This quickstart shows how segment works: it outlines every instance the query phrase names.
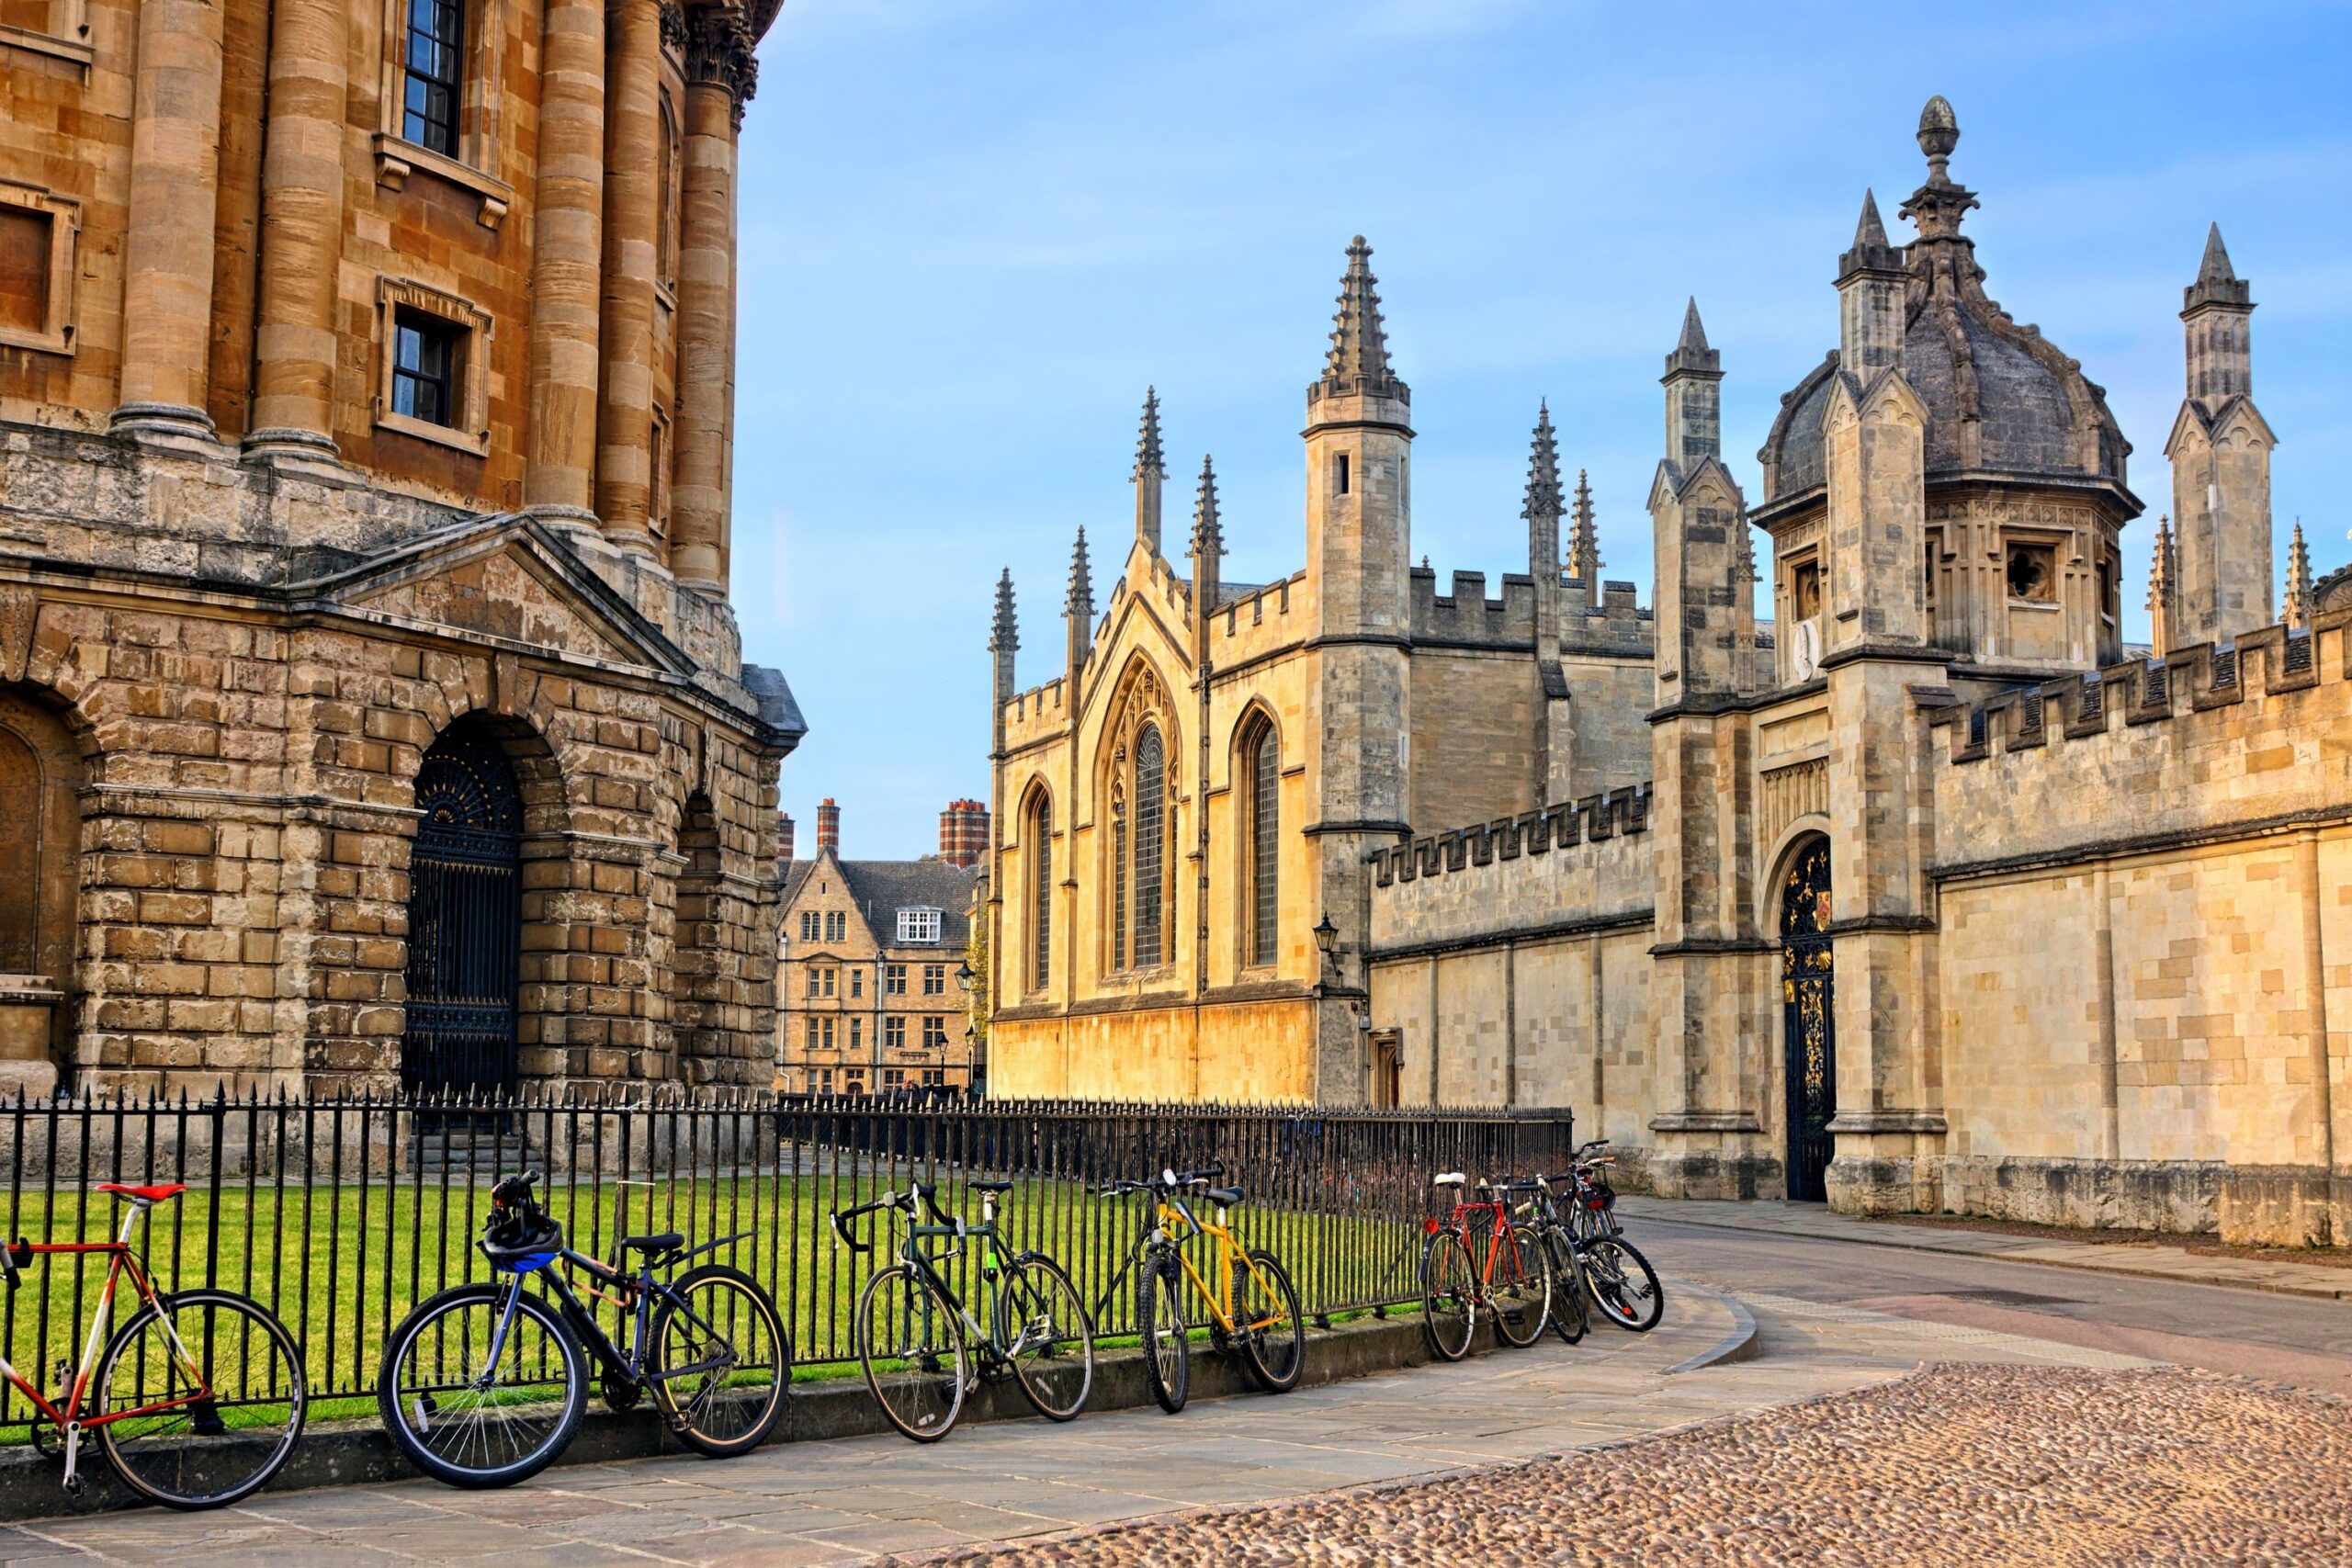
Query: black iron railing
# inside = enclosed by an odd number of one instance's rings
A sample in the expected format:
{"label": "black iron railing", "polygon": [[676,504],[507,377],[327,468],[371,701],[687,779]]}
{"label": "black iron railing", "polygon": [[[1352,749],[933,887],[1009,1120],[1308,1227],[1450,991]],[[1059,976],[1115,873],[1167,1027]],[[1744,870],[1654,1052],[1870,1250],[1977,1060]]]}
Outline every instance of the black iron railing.
{"label": "black iron railing", "polygon": [[[153,1212],[141,1243],[165,1287],[221,1284],[248,1293],[274,1309],[301,1342],[314,1397],[361,1413],[390,1329],[426,1295],[489,1273],[474,1245],[495,1177],[526,1167],[546,1171],[546,1202],[581,1250],[610,1258],[620,1235],[678,1229],[699,1239],[738,1237],[717,1255],[758,1277],[784,1308],[798,1363],[817,1370],[849,1360],[855,1293],[887,1249],[863,1258],[835,1246],[826,1216],[917,1178],[937,1183],[942,1204],[977,1215],[970,1177],[1013,1178],[1001,1220],[1014,1247],[1041,1248],[1064,1262],[1089,1303],[1102,1302],[1101,1335],[1133,1333],[1133,1292],[1117,1279],[1145,1217],[1137,1203],[1093,1195],[1105,1179],[1217,1164],[1248,1195],[1233,1219],[1246,1242],[1273,1247],[1292,1269],[1306,1313],[1320,1318],[1416,1299],[1422,1216],[1434,1211],[1430,1177],[1440,1169],[1497,1175],[1557,1168],[1575,1139],[1567,1111],[1336,1111],[1287,1107],[780,1099],[763,1095],[729,1098],[90,1099],[0,1103],[0,1209],[7,1236],[91,1240],[113,1234],[120,1213],[100,1182],[186,1182],[187,1192]],[[77,1355],[104,1269],[52,1257],[0,1305],[7,1359],[38,1382]],[[23,1438],[28,1413],[21,1395],[0,1384],[0,1441]]]}

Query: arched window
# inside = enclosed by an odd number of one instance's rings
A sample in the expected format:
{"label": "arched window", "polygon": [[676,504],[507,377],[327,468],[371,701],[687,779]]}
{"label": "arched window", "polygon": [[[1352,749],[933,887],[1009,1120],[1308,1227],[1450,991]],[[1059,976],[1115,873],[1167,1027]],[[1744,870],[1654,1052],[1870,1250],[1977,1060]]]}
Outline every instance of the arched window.
{"label": "arched window", "polygon": [[1030,989],[1045,989],[1049,979],[1052,881],[1051,814],[1050,798],[1041,792],[1035,796],[1025,835],[1029,841],[1031,922]]}
{"label": "arched window", "polygon": [[1252,965],[1272,965],[1278,961],[1280,824],[1279,819],[1280,741],[1271,723],[1261,715],[1244,739],[1242,763],[1246,892],[1247,962]]}
{"label": "arched window", "polygon": [[675,293],[678,276],[679,232],[682,203],[682,145],[678,118],[670,92],[664,87],[659,96],[659,138],[657,149],[657,182],[659,210],[657,228],[657,278],[662,287]]}
{"label": "arched window", "polygon": [[1133,927],[1132,963],[1140,968],[1166,962],[1164,912],[1166,757],[1159,727],[1147,725],[1138,734],[1135,749],[1132,834]]}

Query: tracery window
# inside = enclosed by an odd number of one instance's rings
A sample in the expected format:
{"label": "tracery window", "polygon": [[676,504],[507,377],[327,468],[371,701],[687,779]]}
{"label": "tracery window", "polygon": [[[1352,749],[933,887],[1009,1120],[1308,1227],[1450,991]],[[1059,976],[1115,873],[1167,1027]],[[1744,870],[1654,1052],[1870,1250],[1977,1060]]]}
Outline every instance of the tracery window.
{"label": "tracery window", "polygon": [[1164,685],[1149,667],[1137,660],[1122,682],[1098,763],[1100,796],[1110,821],[1102,874],[1106,884],[1103,964],[1110,972],[1149,969],[1170,963],[1173,820],[1170,756],[1175,732]]}
{"label": "tracery window", "polygon": [[1050,973],[1052,853],[1051,847],[1052,816],[1050,798],[1041,792],[1035,797],[1024,835],[1029,841],[1031,921],[1030,988],[1042,990],[1047,986]]}
{"label": "tracery window", "polygon": [[1134,822],[1132,833],[1133,927],[1131,960],[1136,967],[1147,967],[1166,962],[1164,908],[1166,758],[1164,743],[1157,726],[1147,726],[1136,735],[1134,772]]}
{"label": "tracery window", "polygon": [[1248,925],[1247,961],[1251,965],[1272,965],[1279,960],[1279,786],[1280,770],[1279,739],[1271,723],[1261,715],[1246,736],[1242,750],[1244,781],[1246,907]]}

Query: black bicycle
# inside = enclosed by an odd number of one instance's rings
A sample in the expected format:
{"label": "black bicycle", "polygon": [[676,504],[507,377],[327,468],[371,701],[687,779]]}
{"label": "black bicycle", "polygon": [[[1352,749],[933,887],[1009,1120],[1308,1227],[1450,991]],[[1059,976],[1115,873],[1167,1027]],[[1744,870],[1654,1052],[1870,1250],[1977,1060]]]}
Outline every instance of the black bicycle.
{"label": "black bicycle", "polygon": [[1568,1171],[1541,1176],[1544,1199],[1556,1216],[1587,1296],[1607,1322],[1634,1332],[1647,1332],[1662,1319],[1665,1292],[1650,1261],[1625,1238],[1615,1214],[1616,1193],[1607,1178],[1607,1168],[1615,1163],[1615,1156],[1603,1153],[1609,1139],[1590,1139],[1573,1152]]}
{"label": "black bicycle", "polygon": [[[388,1348],[377,1388],[381,1416],[396,1445],[420,1471],[456,1486],[481,1488],[512,1485],[552,1463],[573,1438],[585,1408],[591,1352],[602,1369],[601,1393],[615,1411],[626,1411],[648,1393],[679,1441],[706,1456],[730,1457],[753,1450],[775,1427],[793,1373],[787,1331],[770,1296],[752,1277],[726,1264],[702,1263],[670,1280],[660,1276],[682,1263],[749,1236],[749,1231],[692,1247],[675,1232],[624,1237],[609,1265],[568,1248],[560,1226],[532,1197],[538,1172],[498,1181],[481,1248],[493,1269],[493,1280],[448,1289],[424,1302],[399,1325]],[[622,1312],[626,1344],[618,1347],[604,1332],[558,1265],[584,1273],[590,1296]],[[547,1293],[527,1287],[536,1277]]]}
{"label": "black bicycle", "polygon": [[[982,1194],[983,1218],[977,1225],[941,1211],[932,1185],[911,1180],[909,1189],[831,1214],[833,1231],[856,1254],[874,1250],[851,1231],[854,1221],[876,1212],[897,1214],[906,1221],[892,1263],[872,1274],[860,1296],[854,1325],[854,1342],[869,1389],[890,1423],[908,1438],[934,1442],[951,1431],[973,1386],[1012,1375],[1033,1407],[1054,1421],[1069,1421],[1082,1411],[1091,1394],[1094,1366],[1093,1329],[1080,1296],[1063,1269],[1043,1252],[1026,1251],[1001,1258],[995,1205],[1012,1181],[974,1179],[968,1184]],[[967,1242],[979,1245],[983,1290],[993,1299],[986,1325],[974,1315],[942,1269],[962,1256]]]}

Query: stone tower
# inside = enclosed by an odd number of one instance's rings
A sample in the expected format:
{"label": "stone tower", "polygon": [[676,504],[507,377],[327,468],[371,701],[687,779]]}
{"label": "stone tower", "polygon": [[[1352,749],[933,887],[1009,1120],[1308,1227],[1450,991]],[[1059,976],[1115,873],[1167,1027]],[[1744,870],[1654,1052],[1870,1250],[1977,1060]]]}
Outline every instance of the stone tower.
{"label": "stone tower", "polygon": [[1661,706],[1702,705],[1738,692],[1754,637],[1753,597],[1746,583],[1745,507],[1739,486],[1720,460],[1720,355],[1709,346],[1694,299],[1687,309],[1679,342],[1666,360],[1666,456],[1660,463],[1650,496],[1656,547],[1657,700]]}
{"label": "stone tower", "polygon": [[1351,241],[1325,367],[1306,393],[1307,581],[1316,584],[1314,638],[1318,659],[1308,731],[1320,737],[1314,837],[1321,912],[1339,927],[1338,985],[1325,984],[1317,1011],[1317,1098],[1340,1104],[1362,1100],[1364,1070],[1351,1001],[1362,975],[1368,851],[1388,845],[1408,829],[1409,452],[1409,389],[1391,369],[1367,243],[1360,234]]}
{"label": "stone tower", "polygon": [[[1917,646],[1926,643],[1921,566],[1926,542],[1925,410],[1903,372],[1905,276],[1902,254],[1888,243],[1872,195],[1866,193],[1853,244],[1840,258],[1837,284],[1840,303],[1839,368],[1824,420],[1828,517],[1826,556],[1829,614],[1821,637],[1827,653],[1878,645]],[[1975,199],[1946,176],[1945,162],[1959,134],[1940,96],[1923,117],[1919,143],[1929,152],[1930,177],[1904,210],[1919,218],[1922,244],[1959,246],[1958,218]]]}
{"label": "stone tower", "polygon": [[1162,507],[1165,472],[1156,388],[1148,386],[1132,478],[1135,486],[1136,536],[1152,556],[1159,555],[1162,546]]}
{"label": "stone tower", "polygon": [[2269,505],[2269,465],[2276,438],[2251,398],[2250,318],[2255,308],[2247,281],[2236,276],[2217,226],[2211,227],[2199,275],[2184,292],[2186,395],[2165,450],[2173,468],[2178,578],[2173,645],[2229,641],[2272,623],[2273,555]]}

